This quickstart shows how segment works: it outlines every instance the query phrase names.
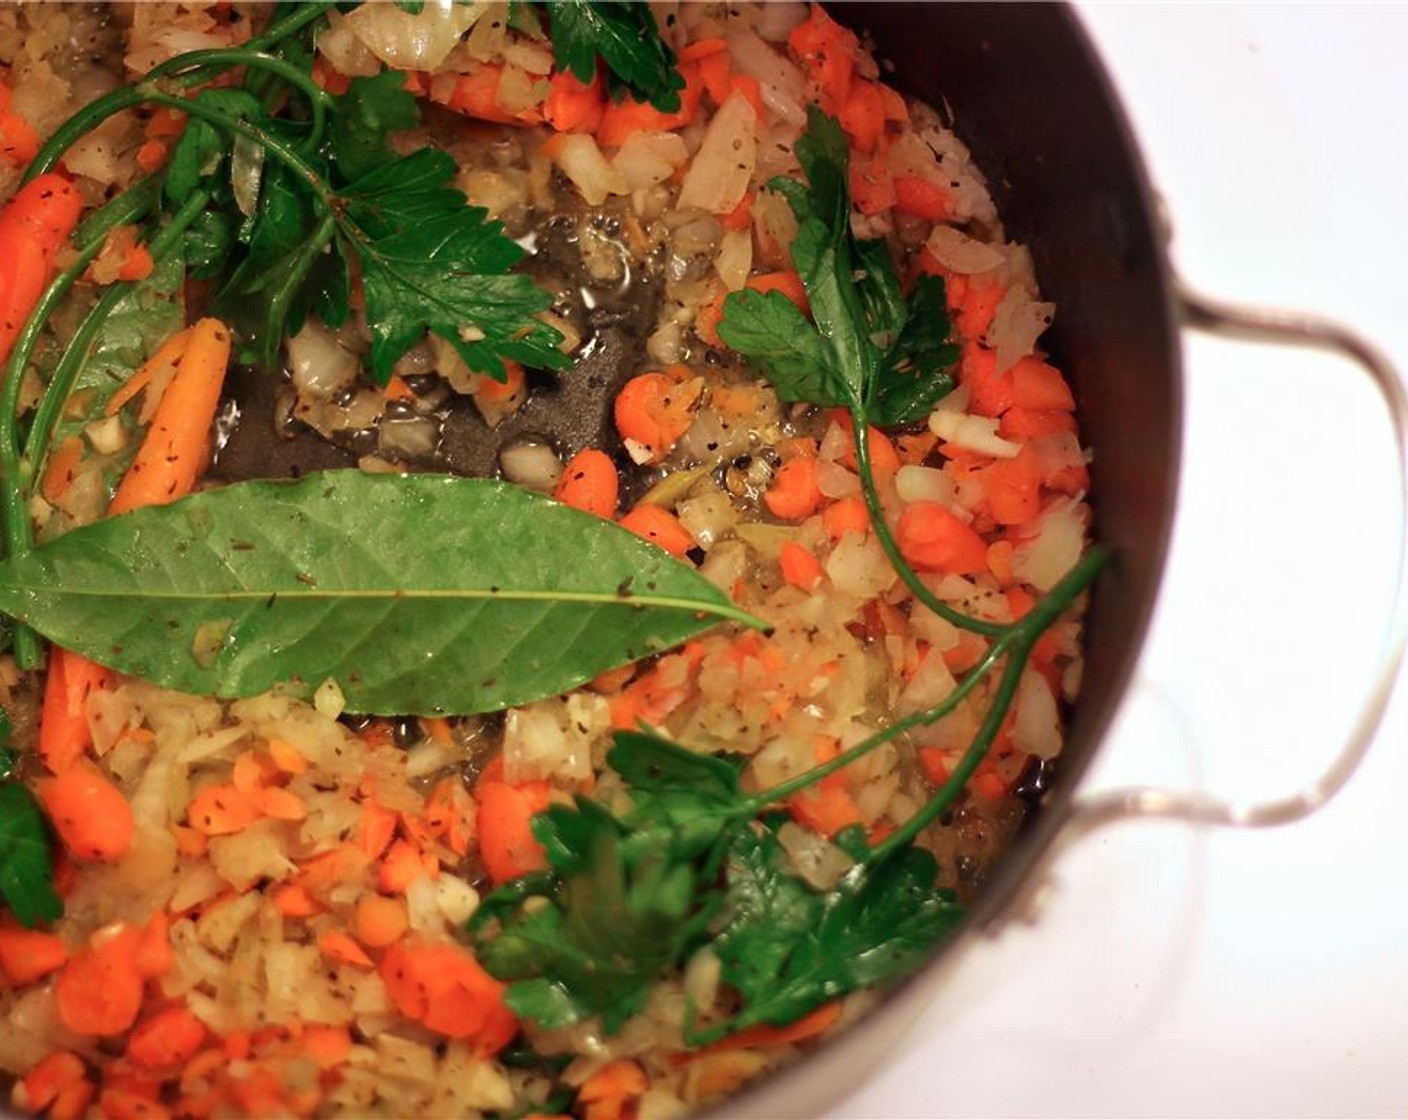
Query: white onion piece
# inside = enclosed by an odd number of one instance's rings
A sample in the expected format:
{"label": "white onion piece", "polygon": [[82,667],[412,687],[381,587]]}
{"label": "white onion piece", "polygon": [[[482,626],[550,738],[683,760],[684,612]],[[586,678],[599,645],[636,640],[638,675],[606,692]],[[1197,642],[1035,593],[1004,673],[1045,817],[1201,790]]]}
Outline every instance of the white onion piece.
{"label": "white onion piece", "polygon": [[746,192],[755,166],[757,153],[757,115],[752,105],[741,93],[735,92],[729,96],[710,121],[701,146],[685,176],[678,201],[680,209],[695,208],[718,214],[727,214],[736,208]]}
{"label": "white onion piece", "polygon": [[1013,743],[1019,749],[1043,759],[1054,758],[1060,751],[1062,743],[1058,707],[1044,676],[1029,667],[1024,670],[1019,682],[1015,703],[1015,717],[1012,732]]}
{"label": "white onion piece", "polygon": [[1003,458],[1015,457],[1021,449],[1019,444],[1009,441],[997,435],[998,421],[987,417],[973,416],[939,409],[930,414],[928,425],[930,430],[941,439],[977,453]]}
{"label": "white onion piece", "polygon": [[454,0],[426,0],[418,14],[412,14],[390,3],[367,3],[353,10],[346,18],[354,33],[375,56],[394,69],[434,71],[438,69],[463,35],[488,8],[484,3],[462,4]]}
{"label": "white onion piece", "polygon": [[631,187],[623,175],[607,162],[594,138],[585,134],[561,134],[558,138],[560,144],[554,161],[574,185],[588,205],[599,206],[612,194],[624,195],[630,193]]}
{"label": "white onion piece", "polygon": [[1001,373],[1032,352],[1038,338],[1051,324],[1055,311],[1054,303],[1034,301],[1019,285],[1013,285],[1006,292],[996,308],[987,336],[989,343],[994,347],[997,372]]}
{"label": "white onion piece", "polygon": [[819,459],[816,465],[816,480],[819,490],[826,498],[834,500],[854,496],[861,492],[860,480],[856,474],[833,460]]}
{"label": "white onion piece", "polygon": [[612,160],[613,167],[622,175],[633,190],[648,188],[666,180],[688,160],[688,151],[682,138],[676,133],[652,131],[639,131],[631,134],[621,146]]}
{"label": "white onion piece", "polygon": [[805,124],[805,114],[802,104],[805,99],[805,81],[801,71],[797,66],[751,31],[738,31],[727,36],[728,50],[734,69],[758,80],[764,103],[780,116],[794,123]]}
{"label": "white onion piece", "polygon": [[1003,253],[994,247],[970,237],[953,227],[938,224],[933,229],[927,242],[927,248],[941,264],[956,273],[968,275],[986,272],[1005,264],[1006,258]]}
{"label": "white onion piece", "polygon": [[906,503],[918,501],[932,501],[948,507],[954,503],[955,493],[952,480],[942,469],[907,464],[900,467],[895,477],[896,493],[900,500]]}
{"label": "white onion piece", "polygon": [[331,399],[356,380],[360,366],[359,356],[342,346],[333,332],[316,320],[308,319],[297,335],[288,341],[288,359],[294,387],[300,398]]}
{"label": "white onion piece", "polygon": [[807,4],[793,0],[771,0],[761,6],[755,28],[757,33],[761,38],[770,42],[780,42],[786,39],[791,30],[807,18]]}
{"label": "white onion piece", "polygon": [[349,77],[358,76],[374,76],[380,72],[381,65],[377,58],[355,33],[342,14],[333,9],[328,12],[329,27],[317,35],[317,49],[338,72]]}
{"label": "white onion piece", "polygon": [[562,473],[562,465],[556,453],[551,446],[537,441],[525,439],[510,444],[500,452],[500,464],[506,480],[531,489],[548,492],[554,488]]}
{"label": "white onion piece", "polygon": [[746,282],[751,268],[752,256],[752,235],[748,229],[724,231],[718,255],[715,261],[715,268],[726,289],[731,292],[740,290]]}
{"label": "white onion piece", "polygon": [[1054,506],[1042,516],[1039,532],[1034,540],[1018,546],[1012,555],[1012,571],[1017,578],[1043,592],[1054,586],[1079,560],[1084,541],[1084,525],[1073,504]]}
{"label": "white onion piece", "polygon": [[869,599],[886,591],[896,578],[892,567],[872,533],[848,532],[840,538],[826,562],[826,572],[833,585],[839,592],[860,599]]}
{"label": "white onion piece", "polygon": [[723,492],[715,488],[701,495],[684,500],[677,505],[676,512],[682,524],[700,547],[707,551],[725,534],[730,531],[737,522],[738,514],[729,497]]}

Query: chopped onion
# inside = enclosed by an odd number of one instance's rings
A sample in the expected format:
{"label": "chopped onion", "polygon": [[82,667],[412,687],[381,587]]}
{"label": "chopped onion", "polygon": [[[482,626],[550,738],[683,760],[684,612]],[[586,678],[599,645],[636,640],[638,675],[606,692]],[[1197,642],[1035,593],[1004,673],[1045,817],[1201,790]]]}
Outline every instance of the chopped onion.
{"label": "chopped onion", "polygon": [[1015,716],[1012,732],[1013,743],[1019,749],[1041,758],[1050,759],[1059,754],[1062,743],[1058,708],[1049,686],[1041,673],[1027,666],[1020,679],[1015,702]]}
{"label": "chopped onion", "polygon": [[750,229],[737,230],[727,230],[723,235],[718,255],[715,261],[715,268],[726,289],[731,292],[740,290],[744,285],[750,272],[752,259],[752,237]]}
{"label": "chopped onion", "polygon": [[954,227],[936,224],[927,242],[927,248],[942,265],[959,274],[975,274],[989,271],[1004,264],[1007,259],[1000,250],[966,235]]}
{"label": "chopped onion", "polygon": [[298,333],[288,341],[288,358],[293,384],[300,398],[330,399],[352,384],[359,372],[360,362],[358,355],[343,347],[334,333],[318,321],[309,318]]}
{"label": "chopped onion", "polygon": [[531,438],[522,438],[510,444],[500,452],[500,464],[505,478],[509,481],[527,488],[549,493],[555,486],[561,475],[562,465],[555,450],[547,443]]}
{"label": "chopped onion", "polygon": [[688,160],[688,152],[683,140],[678,134],[654,131],[633,132],[620,147],[612,160],[612,166],[625,180],[632,190],[641,190],[665,181]]}
{"label": "chopped onion", "polygon": [[805,111],[802,107],[805,97],[805,80],[801,71],[793,62],[751,31],[737,31],[728,36],[728,51],[735,70],[756,79],[759,83],[761,95],[766,105],[784,119],[800,125],[805,123]]}
{"label": "chopped onion", "polygon": [[936,502],[947,507],[954,503],[955,493],[952,480],[942,469],[907,464],[900,467],[895,477],[897,495],[902,502],[929,501]]}
{"label": "chopped onion", "polygon": [[761,6],[755,28],[758,35],[769,42],[780,42],[786,39],[791,30],[807,18],[807,5],[796,0],[770,0]]}
{"label": "chopped onion", "polygon": [[465,33],[488,8],[484,3],[462,4],[455,0],[426,0],[419,13],[413,14],[390,3],[368,3],[355,9],[345,17],[354,33],[375,56],[394,69],[405,71],[437,71]]}
{"label": "chopped onion", "polygon": [[600,206],[611,194],[628,195],[631,189],[625,177],[606,160],[594,138],[585,134],[559,134],[559,145],[555,158],[556,163],[577,188],[587,205]]}
{"label": "chopped onion", "polygon": [[1042,592],[1049,590],[1073,567],[1080,557],[1084,541],[1084,526],[1073,504],[1054,506],[1042,516],[1039,531],[1035,539],[1016,548],[1012,557],[1012,571],[1019,579]]}
{"label": "chopped onion", "polygon": [[1009,441],[997,435],[998,420],[990,418],[970,415],[940,409],[936,409],[929,417],[929,429],[941,439],[978,453],[1003,458],[1015,457],[1021,449],[1019,444]]}
{"label": "chopped onion", "polygon": [[725,101],[710,122],[702,144],[685,176],[678,200],[678,207],[704,210],[716,214],[727,214],[736,208],[746,192],[755,166],[757,154],[757,115],[751,103],[740,92],[734,92]]}
{"label": "chopped onion", "polygon": [[1051,324],[1055,311],[1055,304],[1033,300],[1019,285],[1014,284],[1006,292],[996,308],[987,336],[989,343],[994,347],[997,372],[1001,373],[1032,352],[1038,338]]}
{"label": "chopped onion", "polygon": [[343,15],[335,9],[329,9],[328,14],[329,27],[317,36],[317,49],[338,72],[349,77],[362,76],[374,76],[382,70],[377,58],[356,34]]}

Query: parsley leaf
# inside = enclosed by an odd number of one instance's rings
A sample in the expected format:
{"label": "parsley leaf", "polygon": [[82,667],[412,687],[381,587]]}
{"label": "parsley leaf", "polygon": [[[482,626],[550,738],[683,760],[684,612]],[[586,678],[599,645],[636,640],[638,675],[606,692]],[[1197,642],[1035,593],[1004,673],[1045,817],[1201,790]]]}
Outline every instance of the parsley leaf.
{"label": "parsley leaf", "polygon": [[29,928],[41,923],[57,920],[63,914],[63,907],[52,883],[52,861],[44,818],[34,797],[23,784],[9,782],[0,786],[0,894],[19,922]]}
{"label": "parsley leaf", "polygon": [[551,22],[551,40],[558,67],[572,72],[581,82],[590,83],[596,72],[598,54],[605,63],[617,88],[624,87],[662,112],[673,113],[681,109],[680,92],[686,84],[677,67],[677,58],[660,34],[649,5],[641,0],[556,0],[548,6]]}
{"label": "parsley leaf", "polygon": [[886,426],[919,422],[954,385],[949,369],[957,359],[957,348],[948,342],[950,327],[941,279],[923,276],[906,299],[885,242],[855,238],[851,232],[847,140],[836,121],[811,105],[807,128],[795,146],[807,183],[775,178],[767,188],[786,197],[799,223],[791,254],[808,296],[814,325],[777,293],[765,298],[747,290],[729,295],[718,330],[722,340],[765,371],[781,399],[827,406],[844,405],[866,422]]}
{"label": "parsley leaf", "polygon": [[781,847],[772,833],[741,833],[731,851],[728,867],[731,907],[714,945],[722,963],[722,978],[743,997],[743,1010],[689,1039],[693,1045],[703,1044],[756,1024],[788,1024],[821,1005],[858,989],[899,977],[916,967],[952,932],[964,913],[950,892],[934,886],[937,868],[933,855],[924,850],[905,845],[877,863],[858,862],[831,891],[815,893],[781,869]]}
{"label": "parsley leaf", "polygon": [[532,316],[550,306],[551,296],[525,275],[501,275],[520,260],[523,250],[503,234],[501,223],[488,220],[484,209],[468,206],[464,195],[449,185],[456,174],[455,162],[443,151],[423,149],[371,171],[343,191],[344,215],[338,231],[357,256],[366,298],[366,313],[372,336],[371,373],[377,384],[386,384],[395,361],[430,330],[451,342],[470,368],[505,380],[505,357],[538,368],[563,368],[567,359],[557,350],[560,334]]}
{"label": "parsley leaf", "polygon": [[353,78],[347,91],[335,99],[330,122],[332,152],[338,172],[350,182],[395,159],[387,134],[415,127],[420,122],[420,112],[415,97],[405,89],[405,75],[388,69],[377,76]]}

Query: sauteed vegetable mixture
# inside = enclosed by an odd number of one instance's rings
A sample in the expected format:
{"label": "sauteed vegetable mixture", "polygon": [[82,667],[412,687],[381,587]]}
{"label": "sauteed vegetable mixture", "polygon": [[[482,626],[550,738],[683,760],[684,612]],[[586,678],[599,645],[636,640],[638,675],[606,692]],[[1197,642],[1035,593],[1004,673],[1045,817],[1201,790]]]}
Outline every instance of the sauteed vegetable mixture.
{"label": "sauteed vegetable mixture", "polygon": [[0,597],[6,652],[0,663],[0,1058],[14,1108],[55,1117],[390,1115],[671,1117],[718,1098],[814,1045],[942,943],[1049,776],[1081,670],[1079,605],[1104,556],[1088,542],[1087,472],[1070,387],[1037,345],[1055,310],[1039,298],[1027,250],[1009,241],[969,153],[932,110],[897,93],[855,32],[804,4],[424,3],[22,5],[0,8]]}

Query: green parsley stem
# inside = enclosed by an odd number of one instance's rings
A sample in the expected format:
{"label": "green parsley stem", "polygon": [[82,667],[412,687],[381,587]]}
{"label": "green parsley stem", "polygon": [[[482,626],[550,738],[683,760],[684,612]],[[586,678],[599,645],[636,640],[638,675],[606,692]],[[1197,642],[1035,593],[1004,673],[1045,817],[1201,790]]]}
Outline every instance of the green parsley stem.
{"label": "green parsley stem", "polygon": [[306,275],[318,256],[331,241],[336,229],[336,216],[330,208],[323,216],[318,225],[284,267],[282,276],[272,290],[265,317],[265,337],[263,344],[271,359],[281,340],[274,335],[273,325],[285,323],[290,307]]}
{"label": "green parsley stem", "polygon": [[889,527],[875,481],[870,453],[868,425],[861,411],[852,408],[853,435],[858,469],[864,498],[877,539],[897,574],[921,605],[959,628],[988,637],[1000,637],[1008,630],[1004,624],[977,619],[958,611],[938,598],[923,582],[904,558]]}

